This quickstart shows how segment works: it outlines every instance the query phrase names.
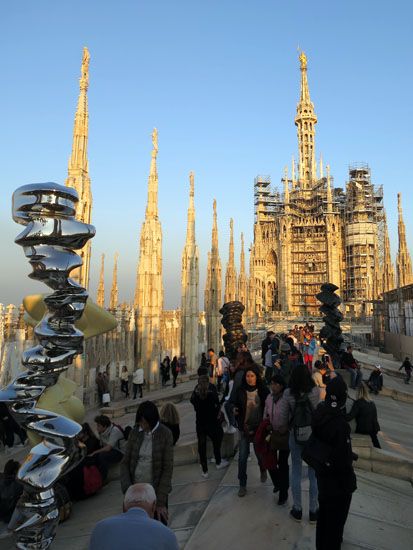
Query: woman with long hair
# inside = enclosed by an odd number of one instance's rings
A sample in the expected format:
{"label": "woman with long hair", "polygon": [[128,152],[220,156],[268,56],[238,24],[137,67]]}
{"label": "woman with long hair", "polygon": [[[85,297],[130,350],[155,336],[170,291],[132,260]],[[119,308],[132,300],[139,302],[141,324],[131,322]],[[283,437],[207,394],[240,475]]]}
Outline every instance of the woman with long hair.
{"label": "woman with long hair", "polygon": [[357,398],[352,407],[350,413],[346,415],[347,421],[356,420],[356,426],[355,433],[369,435],[375,448],[381,448],[377,435],[380,430],[380,426],[378,420],[377,410],[375,405],[370,398],[368,389],[365,383],[363,381],[357,390]]}
{"label": "woman with long hair", "polygon": [[[314,382],[307,367],[299,366],[292,370],[289,382],[289,386],[285,391],[280,406],[279,421],[284,430],[289,430],[289,446],[291,454],[292,469],[291,484],[293,500],[293,507],[290,512],[291,517],[297,521],[301,521],[302,517],[301,487],[302,473],[302,450],[311,433],[311,427],[312,413],[316,408],[320,400],[319,391]],[[317,483],[314,470],[309,467],[308,474],[310,485],[309,497],[310,523],[316,523],[318,506],[317,499],[318,494]]]}
{"label": "woman with long hair", "polygon": [[223,436],[223,432],[219,418],[220,406],[218,394],[214,386],[210,384],[208,375],[201,375],[198,380],[198,383],[193,392],[190,400],[195,410],[196,418],[196,430],[198,442],[198,450],[202,472],[201,474],[204,479],[208,478],[207,450],[207,436],[211,439],[213,447],[216,465],[217,470],[227,467],[229,461],[221,459],[221,447]]}
{"label": "woman with long hair", "polygon": [[173,438],[173,445],[175,445],[179,438],[180,434],[180,419],[178,411],[174,404],[170,402],[166,402],[162,407],[160,411],[160,421],[167,427],[171,430]]}
{"label": "woman with long hair", "polygon": [[[289,477],[289,467],[288,462],[289,452],[289,448],[279,448],[275,450],[277,467],[273,470],[268,470],[273,483],[275,493],[279,491],[279,498],[278,503],[280,506],[285,504],[288,499]],[[270,383],[270,387],[271,393],[266,397],[264,412],[264,417],[270,421],[272,430],[276,432],[280,432],[280,407],[284,390],[286,385],[283,377],[279,374],[272,377]]]}
{"label": "woman with long hair", "polygon": [[[247,462],[249,454],[250,444],[253,440],[256,432],[263,418],[265,401],[269,392],[260,376],[258,368],[255,366],[249,366],[245,369],[240,387],[233,389],[229,402],[233,405],[233,413],[236,419],[240,436],[239,445],[238,477],[240,485],[238,495],[243,498],[246,494],[247,476]],[[260,466],[261,476],[261,481],[265,482],[267,478],[266,469]]]}

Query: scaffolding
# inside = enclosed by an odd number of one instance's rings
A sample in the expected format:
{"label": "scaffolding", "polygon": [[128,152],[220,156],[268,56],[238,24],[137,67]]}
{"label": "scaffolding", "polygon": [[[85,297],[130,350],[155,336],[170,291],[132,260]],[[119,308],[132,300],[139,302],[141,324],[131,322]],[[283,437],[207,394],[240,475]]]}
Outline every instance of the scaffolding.
{"label": "scaffolding", "polygon": [[346,267],[344,300],[348,302],[351,313],[358,314],[367,314],[373,300],[378,297],[380,282],[380,262],[383,258],[383,230],[379,228],[383,221],[383,186],[374,186],[371,182],[371,175],[369,166],[363,163],[349,165],[349,179],[346,185],[346,198],[344,208],[344,222],[345,263]]}

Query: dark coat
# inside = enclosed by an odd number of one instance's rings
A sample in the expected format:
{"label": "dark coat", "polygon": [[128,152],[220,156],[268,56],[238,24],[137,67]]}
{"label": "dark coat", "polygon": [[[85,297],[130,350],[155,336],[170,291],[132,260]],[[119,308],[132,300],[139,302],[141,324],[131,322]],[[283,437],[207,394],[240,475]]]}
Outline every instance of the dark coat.
{"label": "dark coat", "polygon": [[[158,506],[166,506],[168,495],[172,488],[171,483],[173,468],[173,439],[171,431],[165,426],[160,423],[157,429],[153,432],[152,449],[152,484],[156,494]],[[138,460],[140,447],[144,437],[144,432],[135,426],[130,433],[128,438],[127,445],[124,457],[121,463],[121,487],[124,494],[129,486],[135,482],[134,475]]]}
{"label": "dark coat", "polygon": [[331,446],[332,450],[329,460],[330,466],[321,472],[316,472],[318,485],[319,497],[324,498],[352,493],[357,489],[356,478],[352,464],[355,457],[352,451],[350,432],[350,427],[346,421],[345,412],[341,410],[334,410],[320,402],[313,416],[312,431],[314,436],[321,441]]}
{"label": "dark coat", "polygon": [[356,433],[363,434],[374,434],[381,430],[378,422],[376,405],[372,401],[368,401],[364,399],[357,399],[354,403],[350,412],[346,415],[347,421],[356,420]]}
{"label": "dark coat", "polygon": [[207,395],[205,399],[201,399],[198,389],[198,386],[196,386],[191,396],[190,402],[191,402],[195,410],[196,416],[196,425],[197,429],[206,430],[210,429],[213,430],[221,426],[218,420],[218,416],[220,409],[219,397],[215,388],[211,383],[208,389]]}
{"label": "dark coat", "polygon": [[[244,426],[245,422],[246,409],[247,399],[247,389],[243,383],[241,386],[237,388],[235,392],[232,392],[229,401],[234,408],[235,406],[238,410],[238,414],[236,418],[239,429],[242,430]],[[269,395],[269,391],[267,387],[262,383],[257,386],[258,388],[258,396],[260,400],[260,415],[262,419],[264,411],[266,397]]]}

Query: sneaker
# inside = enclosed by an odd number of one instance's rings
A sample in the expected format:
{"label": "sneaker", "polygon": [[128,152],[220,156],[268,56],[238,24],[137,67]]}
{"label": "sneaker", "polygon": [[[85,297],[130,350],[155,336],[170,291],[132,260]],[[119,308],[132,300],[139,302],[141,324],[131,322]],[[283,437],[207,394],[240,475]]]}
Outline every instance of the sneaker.
{"label": "sneaker", "polygon": [[246,492],[246,487],[241,486],[239,489],[238,494],[239,497],[243,497],[245,496],[247,491]]}
{"label": "sneaker", "polygon": [[204,472],[202,470],[201,475],[201,477],[205,479],[208,479],[209,475],[208,471]]}
{"label": "sneaker", "polygon": [[273,492],[274,494],[278,492],[279,492],[280,488],[278,485],[275,485],[273,488]]}
{"label": "sneaker", "polygon": [[317,523],[318,517],[318,510],[314,511],[316,512],[309,512],[309,520],[310,524],[314,524]]}
{"label": "sneaker", "polygon": [[290,511],[290,516],[296,521],[300,522],[302,519],[302,510],[298,510],[293,507]]}
{"label": "sneaker", "polygon": [[216,461],[214,457],[210,458],[210,463],[215,463]]}
{"label": "sneaker", "polygon": [[220,463],[221,464],[216,464],[216,469],[219,470],[226,468],[229,464],[229,461],[227,460],[222,459]]}
{"label": "sneaker", "polygon": [[268,471],[265,470],[261,471],[260,480],[263,484],[264,483],[267,481],[267,472]]}

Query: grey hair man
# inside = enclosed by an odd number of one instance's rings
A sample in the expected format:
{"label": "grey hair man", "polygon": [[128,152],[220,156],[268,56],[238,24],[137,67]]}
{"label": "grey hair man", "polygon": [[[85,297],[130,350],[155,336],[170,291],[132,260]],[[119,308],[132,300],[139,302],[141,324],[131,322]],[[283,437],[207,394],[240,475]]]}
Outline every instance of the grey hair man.
{"label": "grey hair man", "polygon": [[100,521],[93,530],[90,542],[89,550],[112,550],[116,548],[122,548],[122,550],[178,550],[178,545],[175,533],[160,522],[153,519],[156,507],[156,495],[152,485],[145,483],[137,483],[129,487],[124,496],[123,508],[124,513]]}

